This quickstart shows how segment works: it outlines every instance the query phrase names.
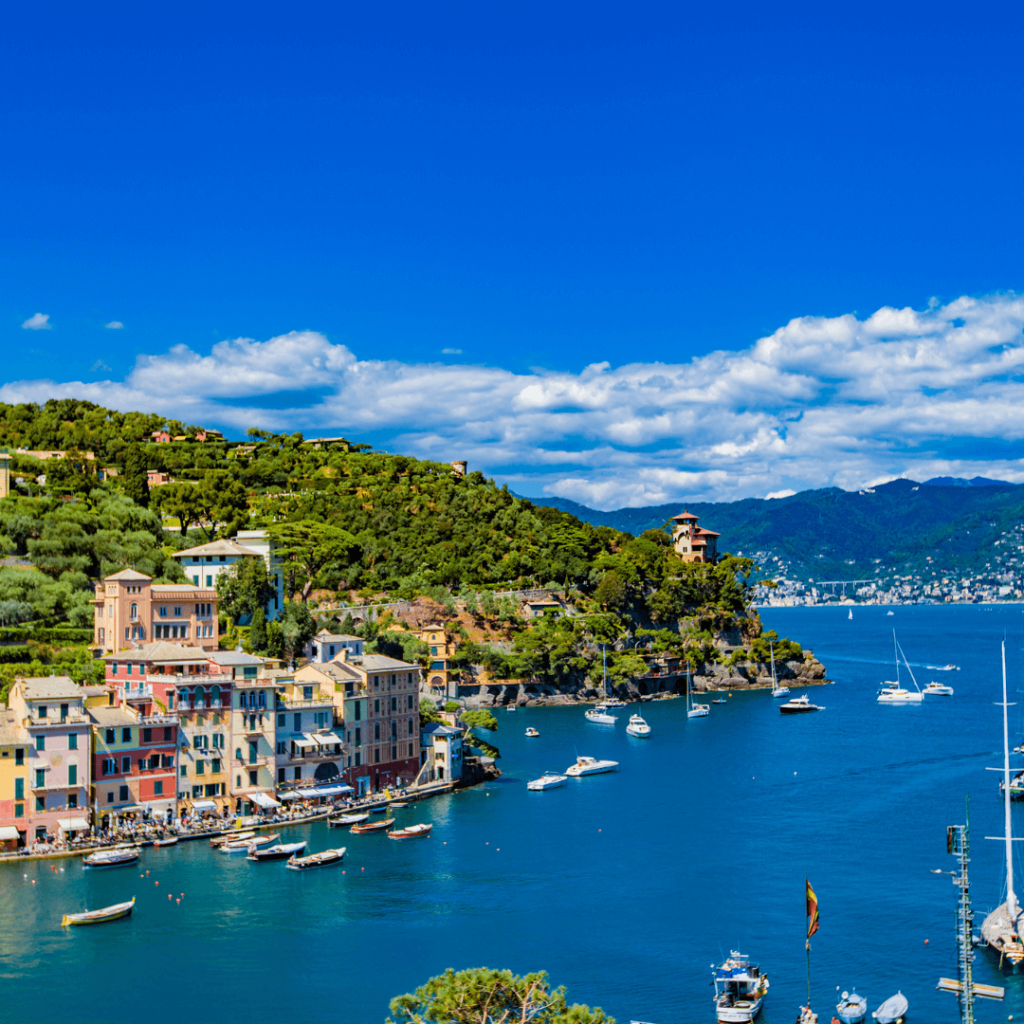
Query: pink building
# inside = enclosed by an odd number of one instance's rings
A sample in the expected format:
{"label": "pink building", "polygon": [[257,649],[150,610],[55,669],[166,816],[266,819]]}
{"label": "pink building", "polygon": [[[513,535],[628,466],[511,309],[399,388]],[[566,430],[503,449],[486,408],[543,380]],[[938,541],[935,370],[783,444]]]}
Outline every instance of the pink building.
{"label": "pink building", "polygon": [[26,842],[30,847],[49,836],[54,838],[89,829],[88,797],[90,786],[90,720],[85,710],[83,690],[67,676],[17,678],[9,694],[8,707],[27,740],[28,777]]}
{"label": "pink building", "polygon": [[217,611],[219,599],[215,589],[183,584],[153,584],[151,578],[130,568],[103,579],[95,588],[94,647],[107,654],[157,641],[169,641],[173,644],[188,644],[211,652],[217,650],[219,637]]}

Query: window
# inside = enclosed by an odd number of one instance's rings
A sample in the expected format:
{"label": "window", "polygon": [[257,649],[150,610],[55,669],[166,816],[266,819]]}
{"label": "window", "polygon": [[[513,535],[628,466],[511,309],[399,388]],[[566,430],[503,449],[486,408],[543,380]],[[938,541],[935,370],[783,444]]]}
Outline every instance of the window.
{"label": "window", "polygon": [[15,751],[15,765],[24,765],[24,748],[17,748]]}
{"label": "window", "polygon": [[69,712],[69,706],[66,702],[60,705],[60,713],[62,722],[66,720]]}
{"label": "window", "polygon": [[148,768],[152,770],[160,767],[160,755],[151,755],[148,761]]}
{"label": "window", "polygon": [[276,751],[277,755],[287,755],[287,745],[286,741],[278,741],[276,747]]}
{"label": "window", "polygon": [[391,759],[396,760],[398,755],[397,754],[397,746],[391,746]]}
{"label": "window", "polygon": [[129,800],[129,789],[127,785],[122,785],[119,787],[118,800],[123,802]]}
{"label": "window", "polygon": [[355,732],[355,745],[360,747],[361,743],[361,727],[356,727]]}
{"label": "window", "polygon": [[411,737],[414,733],[413,723],[413,719],[409,718],[407,726],[407,735]]}
{"label": "window", "polygon": [[375,763],[380,763],[380,748],[375,748],[374,753],[374,759]]}
{"label": "window", "polygon": [[310,700],[313,696],[313,686],[303,686],[303,696],[305,700]]}
{"label": "window", "polygon": [[148,743],[152,742],[152,728],[143,728],[143,734],[142,739],[144,743]]}
{"label": "window", "polygon": [[361,721],[361,703],[355,702],[355,708],[354,721]]}
{"label": "window", "polygon": [[45,811],[45,797],[36,797],[35,805],[35,809],[37,812],[41,812]]}
{"label": "window", "polygon": [[72,764],[68,766],[68,785],[73,786],[77,785],[77,765]]}
{"label": "window", "polygon": [[213,579],[212,575],[206,575],[206,587],[212,587],[213,583]]}
{"label": "window", "polygon": [[167,618],[167,610],[166,606],[159,606],[159,617],[163,618]]}
{"label": "window", "polygon": [[180,618],[182,614],[182,610],[180,606],[174,606],[174,617],[178,617]]}
{"label": "window", "polygon": [[69,750],[78,750],[78,733],[72,733],[68,735],[68,746]]}
{"label": "window", "polygon": [[301,714],[294,714],[294,732],[301,732]]}
{"label": "window", "polygon": [[114,676],[118,675],[119,668],[118,664],[114,663],[111,670]]}
{"label": "window", "polygon": [[154,795],[158,796],[163,794],[163,780],[156,780],[154,783]]}
{"label": "window", "polygon": [[41,735],[36,737],[35,747],[37,751],[45,751],[45,736]]}
{"label": "window", "polygon": [[414,703],[412,694],[407,695],[407,707],[409,710],[413,709]]}
{"label": "window", "polygon": [[121,772],[128,775],[131,771],[131,760],[130,756],[122,756],[121,761]]}
{"label": "window", "polygon": [[286,714],[278,714],[277,719],[277,728],[284,728],[286,723]]}
{"label": "window", "polygon": [[117,763],[115,759],[109,758],[103,760],[102,765],[102,774],[107,775],[116,773],[117,769]]}
{"label": "window", "polygon": [[129,727],[122,727],[122,742],[130,743],[132,739],[131,728]]}
{"label": "window", "polygon": [[187,767],[184,763],[180,765],[180,777],[187,777]]}
{"label": "window", "polygon": [[138,607],[136,603],[132,603],[130,609],[130,616],[131,620],[137,620],[138,616]]}
{"label": "window", "polygon": [[168,725],[164,725],[164,740],[167,744],[171,742],[171,727]]}
{"label": "window", "polygon": [[102,626],[98,630],[98,643],[102,645],[105,643],[105,630]]}
{"label": "window", "polygon": [[196,761],[196,775],[205,774],[206,764],[205,760],[200,759]]}
{"label": "window", "polygon": [[106,794],[106,802],[111,805],[115,800],[113,789]]}
{"label": "window", "polygon": [[24,804],[22,803],[15,804],[15,809],[14,814],[15,818],[20,818],[24,816]]}
{"label": "window", "polygon": [[357,751],[355,754],[355,766],[361,766],[361,752]]}
{"label": "window", "polygon": [[378,722],[374,724],[374,740],[379,742],[380,738],[380,723]]}
{"label": "window", "polygon": [[105,742],[109,744],[117,741],[115,739],[116,733],[115,729],[111,728],[107,728],[105,731]]}
{"label": "window", "polygon": [[78,804],[78,799],[77,794],[73,793],[68,795],[67,801],[67,805],[69,809],[77,808]]}
{"label": "window", "polygon": [[125,639],[126,641],[130,640],[130,627],[125,627]]}
{"label": "window", "polygon": [[148,763],[147,758],[142,757],[137,759],[137,763],[139,772],[146,770]]}
{"label": "window", "polygon": [[23,777],[15,778],[15,788],[14,799],[19,800],[24,799],[24,783],[25,781]]}
{"label": "window", "polygon": [[221,763],[220,759],[212,759],[211,764],[211,773],[219,773],[221,769]]}
{"label": "window", "polygon": [[397,736],[397,722],[394,720],[392,720],[391,725],[391,738],[394,740]]}
{"label": "window", "polygon": [[163,754],[161,757],[161,763],[163,768],[174,768],[174,756],[172,755]]}
{"label": "window", "polygon": [[392,695],[391,700],[391,712],[397,711],[398,706],[397,701],[397,697]]}
{"label": "window", "polygon": [[278,777],[278,784],[283,784],[286,780],[286,770],[283,768],[279,768],[277,773]]}
{"label": "window", "polygon": [[248,773],[249,779],[249,785],[254,787],[257,786],[257,770],[250,769]]}
{"label": "window", "polygon": [[380,711],[380,699],[375,697],[374,704],[374,713],[379,715]]}
{"label": "window", "polygon": [[47,718],[48,712],[48,707],[42,704],[39,708],[39,717],[44,719]]}

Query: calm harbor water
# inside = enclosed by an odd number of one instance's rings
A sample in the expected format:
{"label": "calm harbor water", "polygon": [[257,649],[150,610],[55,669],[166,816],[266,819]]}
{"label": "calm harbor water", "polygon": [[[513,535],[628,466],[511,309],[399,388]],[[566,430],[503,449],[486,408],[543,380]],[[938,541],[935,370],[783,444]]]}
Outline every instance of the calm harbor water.
{"label": "calm harbor water", "polygon": [[[682,700],[643,705],[655,735],[645,742],[624,735],[625,713],[616,728],[585,723],[581,709],[531,709],[499,714],[502,780],[398,812],[400,822],[433,821],[432,838],[401,843],[312,825],[285,830],[286,839],[309,838],[311,851],[342,843],[349,848],[344,868],[301,873],[213,853],[204,841],[144,852],[137,867],[87,873],[76,860],[0,865],[0,970],[5,1020],[165,1023],[195,1018],[263,1023],[297,1019],[382,1024],[390,997],[412,989],[450,965],[545,969],[573,1000],[599,1005],[618,1019],[672,1024],[713,1019],[709,965],[737,946],[760,962],[772,981],[764,1024],[791,1022],[805,994],[803,878],[807,873],[818,893],[822,924],[812,943],[812,1005],[830,1015],[837,985],[866,994],[871,1010],[899,988],[908,996],[913,1020],[956,1021],[956,997],[933,990],[939,975],[955,975],[954,890],[949,877],[929,873],[955,866],[945,851],[945,825],[963,821],[965,795],[971,794],[972,886],[977,921],[1003,898],[1002,846],[984,839],[1002,830],[997,776],[984,769],[1001,761],[999,642],[1006,633],[1010,691],[1024,690],[1020,606],[854,609],[765,610],[765,624],[812,647],[836,683],[809,691],[825,713],[785,719],[767,692],[738,693],[704,720],[687,721]],[[876,683],[891,676],[893,627],[922,687],[933,677],[956,687],[954,698],[928,698],[921,707],[881,707],[874,702]],[[620,773],[571,781],[561,790],[528,794],[526,780],[570,764],[577,752],[620,760]],[[1024,1014],[1024,975],[1001,976],[987,954],[978,955],[976,980],[1007,985],[1007,1002],[977,1008],[981,1022]],[[134,917],[102,927],[60,930],[61,913],[116,903],[137,895]],[[1011,727],[1022,730],[1021,705],[1011,710]],[[918,667],[960,664],[958,673]],[[527,724],[540,729],[540,739],[524,738]]]}

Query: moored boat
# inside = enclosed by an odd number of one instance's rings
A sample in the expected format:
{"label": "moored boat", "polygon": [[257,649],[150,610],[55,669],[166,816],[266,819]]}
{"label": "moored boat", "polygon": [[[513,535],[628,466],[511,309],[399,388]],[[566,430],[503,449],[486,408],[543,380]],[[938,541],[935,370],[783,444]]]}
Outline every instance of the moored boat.
{"label": "moored boat", "polygon": [[329,817],[327,823],[329,828],[333,828],[350,827],[366,821],[370,818],[368,813],[361,813],[363,814],[345,815],[337,817]]}
{"label": "moored boat", "polygon": [[398,840],[412,838],[423,837],[428,836],[432,828],[432,824],[414,824],[403,829],[388,831],[389,838]]}
{"label": "moored boat", "polygon": [[539,737],[540,735],[539,731],[533,726],[527,728],[525,732],[525,736],[531,738]]}
{"label": "moored boat", "polygon": [[102,923],[129,916],[134,908],[135,896],[131,901],[113,905],[97,910],[62,915],[61,927]]}
{"label": "moored boat", "polygon": [[236,833],[227,833],[212,837],[210,840],[210,846],[215,848],[222,846],[227,842],[242,841],[240,840],[250,839],[256,835],[256,831],[240,831]]}
{"label": "moored boat", "polygon": [[390,828],[394,823],[394,817],[380,821],[368,822],[352,826],[351,830],[351,834],[359,834],[377,832]]}
{"label": "moored boat", "polygon": [[789,696],[790,692],[789,687],[783,684],[779,684],[777,677],[776,668],[774,660],[774,645],[770,640],[770,652],[772,683],[772,698],[779,698]]}
{"label": "moored boat", "polygon": [[605,704],[598,704],[594,708],[588,709],[585,713],[585,717],[588,721],[599,724],[609,724],[614,725],[617,721],[617,717],[609,713]]}
{"label": "moored boat", "polygon": [[923,690],[923,694],[930,695],[953,696],[954,692],[953,687],[933,681],[930,681]]}
{"label": "moored boat", "polygon": [[220,852],[227,854],[241,853],[242,852],[248,853],[252,848],[261,849],[277,842],[279,838],[279,834],[275,834],[267,836],[261,836],[239,840],[235,840],[225,843],[219,848]]}
{"label": "moored boat", "polygon": [[287,859],[303,852],[307,845],[306,841],[294,842],[296,843],[278,844],[261,848],[251,848],[247,856],[248,861],[258,862]]}
{"label": "moored boat", "polygon": [[176,845],[179,841],[179,836],[172,836],[154,840],[153,845],[155,847],[166,847]]}
{"label": "moored boat", "polygon": [[722,1024],[745,1024],[754,1020],[760,1011],[769,987],[768,977],[760,972],[758,965],[751,963],[749,957],[733,949],[725,961],[714,970],[715,1002],[717,1020]]}
{"label": "moored boat", "polygon": [[574,777],[580,777],[588,775],[617,771],[620,762],[608,760],[600,760],[590,756],[581,755],[577,757],[577,762],[567,768],[565,774]]}
{"label": "moored boat", "polygon": [[294,870],[306,870],[341,863],[346,853],[346,848],[342,847],[323,851],[303,857],[292,856],[288,861],[287,867]]}
{"label": "moored boat", "polygon": [[[889,704],[915,704],[923,701],[924,696],[917,683],[906,657],[896,639],[895,631],[893,631],[894,649],[897,681],[884,681],[878,691],[877,702]],[[911,691],[904,688],[900,682],[900,660],[901,656],[914,684],[915,689]]]}
{"label": "moored boat", "polygon": [[843,1024],[860,1024],[867,1012],[867,1002],[866,998],[857,994],[843,991],[839,1002],[836,1007],[836,1015]]}
{"label": "moored boat", "polygon": [[899,990],[895,995],[886,1000],[872,1013],[872,1017],[880,1024],[896,1024],[906,1015],[908,1008],[908,1001]]}
{"label": "moored boat", "polygon": [[119,847],[111,849],[98,851],[82,858],[83,867],[96,869],[123,866],[135,863],[138,859],[139,851],[137,847]]}
{"label": "moored boat", "polygon": [[635,714],[630,717],[626,730],[627,734],[631,735],[637,738],[649,738],[652,730],[640,714]]}
{"label": "moored boat", "polygon": [[808,696],[805,694],[794,698],[778,707],[782,714],[799,714],[825,710],[824,706],[820,706],[811,702]]}
{"label": "moored boat", "polygon": [[565,785],[567,779],[565,775],[552,772],[546,772],[543,776],[527,783],[527,789],[531,791],[541,791],[561,787]]}
{"label": "moored boat", "polygon": [[619,709],[628,707],[628,703],[615,696],[608,696],[602,702],[605,707]]}

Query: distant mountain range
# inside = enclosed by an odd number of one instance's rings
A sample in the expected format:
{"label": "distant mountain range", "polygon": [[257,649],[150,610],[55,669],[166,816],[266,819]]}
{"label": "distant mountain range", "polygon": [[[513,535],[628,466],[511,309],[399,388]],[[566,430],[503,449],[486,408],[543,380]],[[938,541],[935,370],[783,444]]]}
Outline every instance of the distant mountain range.
{"label": "distant mountain range", "polygon": [[901,572],[979,570],[1005,552],[993,546],[1003,533],[1011,530],[1024,519],[1024,486],[980,477],[968,480],[941,476],[921,483],[903,479],[853,493],[836,488],[804,491],[785,498],[744,500],[733,502],[683,502],[602,512],[566,499],[529,499],[536,504],[553,506],[595,525],[605,525],[634,534],[663,527],[671,517],[686,509],[700,517],[702,526],[722,534],[718,550],[780,560],[772,567],[799,579],[858,579]]}

